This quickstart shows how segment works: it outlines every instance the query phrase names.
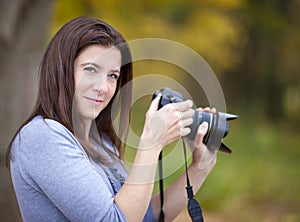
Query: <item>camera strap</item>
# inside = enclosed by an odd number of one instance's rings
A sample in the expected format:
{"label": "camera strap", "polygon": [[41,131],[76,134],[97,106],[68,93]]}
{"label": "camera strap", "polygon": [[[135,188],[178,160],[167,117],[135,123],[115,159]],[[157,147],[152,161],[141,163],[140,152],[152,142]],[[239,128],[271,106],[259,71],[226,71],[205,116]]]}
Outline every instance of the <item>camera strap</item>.
{"label": "camera strap", "polygon": [[202,214],[202,210],[199,203],[194,199],[193,188],[190,184],[188,173],[187,161],[186,148],[185,142],[183,138],[182,137],[184,155],[185,163],[185,167],[187,186],[186,188],[188,200],[188,212],[193,222],[204,222],[203,216]]}
{"label": "camera strap", "polygon": [[[203,216],[202,214],[202,210],[198,202],[194,199],[193,188],[190,184],[188,173],[186,147],[184,139],[182,137],[185,166],[186,178],[187,186],[186,188],[188,200],[188,212],[191,218],[192,222],[204,222]],[[164,194],[163,179],[162,150],[159,155],[159,180],[160,196],[161,210],[160,208],[159,222],[165,222],[163,209],[164,199]],[[169,94],[168,98],[170,103],[172,103],[176,102],[176,98],[173,96],[171,96]]]}
{"label": "camera strap", "polygon": [[164,194],[163,190],[164,192],[163,179],[163,174],[162,170],[163,172],[162,157],[162,150],[159,155],[159,180],[160,196],[160,204],[161,208],[160,209],[159,222],[163,222],[165,221],[163,209],[164,199]]}
{"label": "camera strap", "polygon": [[[198,202],[194,199],[193,188],[190,184],[188,173],[187,158],[186,151],[186,147],[184,139],[182,137],[185,165],[185,169],[187,186],[186,188],[188,200],[188,212],[193,222],[204,222],[203,216],[202,214],[202,210]],[[159,156],[159,178],[160,198],[160,204],[161,206],[159,218],[159,222],[164,222],[164,214],[163,210],[164,198],[163,174],[162,165],[162,151]]]}

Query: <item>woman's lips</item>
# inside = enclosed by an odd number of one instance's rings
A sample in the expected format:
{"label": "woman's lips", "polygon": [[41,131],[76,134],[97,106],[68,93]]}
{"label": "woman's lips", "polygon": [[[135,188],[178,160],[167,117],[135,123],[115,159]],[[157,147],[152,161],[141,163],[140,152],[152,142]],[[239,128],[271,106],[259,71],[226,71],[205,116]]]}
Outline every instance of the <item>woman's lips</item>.
{"label": "woman's lips", "polygon": [[104,100],[90,98],[88,97],[83,97],[85,98],[97,105],[100,105],[103,101]]}

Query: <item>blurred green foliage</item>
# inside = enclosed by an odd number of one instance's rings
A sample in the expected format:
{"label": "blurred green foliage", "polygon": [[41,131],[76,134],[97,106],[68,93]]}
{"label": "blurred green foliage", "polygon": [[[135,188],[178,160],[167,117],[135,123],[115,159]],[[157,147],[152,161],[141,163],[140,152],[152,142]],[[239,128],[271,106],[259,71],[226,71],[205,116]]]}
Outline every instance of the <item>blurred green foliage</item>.
{"label": "blurred green foliage", "polygon": [[[183,44],[199,53],[210,65],[215,72],[223,88],[227,103],[228,110],[239,115],[239,119],[230,123],[231,127],[230,134],[224,141],[233,148],[233,155],[219,154],[216,167],[197,195],[205,210],[219,212],[231,217],[235,221],[299,221],[300,191],[300,177],[298,171],[300,167],[300,139],[299,134],[300,114],[300,12],[300,0],[201,0],[147,0],[143,1],[135,0],[128,1],[116,0],[59,0],[56,5],[50,33],[52,34],[64,23],[73,17],[85,15],[98,17],[113,25],[129,40],[152,37],[168,39]],[[163,63],[149,61],[143,64],[135,63],[135,77],[152,73],[162,73],[178,80],[184,85],[189,85],[191,90],[197,90],[197,86],[179,69]],[[151,97],[142,99],[134,103],[132,128],[138,135],[141,131],[143,119]],[[176,173],[166,179],[166,184],[170,184],[182,171],[181,167]],[[134,149],[128,149],[127,160],[133,159]],[[202,106],[206,105],[202,97],[197,103]],[[177,167],[173,161],[168,167]]]}

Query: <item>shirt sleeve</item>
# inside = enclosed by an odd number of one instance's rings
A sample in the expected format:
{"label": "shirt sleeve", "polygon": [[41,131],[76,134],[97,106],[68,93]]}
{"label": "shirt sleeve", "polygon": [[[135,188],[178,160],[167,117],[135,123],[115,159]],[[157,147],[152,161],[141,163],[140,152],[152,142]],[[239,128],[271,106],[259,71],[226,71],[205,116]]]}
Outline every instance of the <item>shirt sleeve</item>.
{"label": "shirt sleeve", "polygon": [[153,211],[151,201],[150,203],[144,218],[143,217],[143,222],[154,222],[156,221]]}
{"label": "shirt sleeve", "polygon": [[115,203],[114,198],[104,181],[104,175],[102,176],[95,170],[75,138],[67,129],[60,124],[51,120],[47,124],[33,125],[20,132],[22,142],[20,146],[21,160],[26,169],[39,188],[56,207],[71,221],[126,221],[125,216]]}

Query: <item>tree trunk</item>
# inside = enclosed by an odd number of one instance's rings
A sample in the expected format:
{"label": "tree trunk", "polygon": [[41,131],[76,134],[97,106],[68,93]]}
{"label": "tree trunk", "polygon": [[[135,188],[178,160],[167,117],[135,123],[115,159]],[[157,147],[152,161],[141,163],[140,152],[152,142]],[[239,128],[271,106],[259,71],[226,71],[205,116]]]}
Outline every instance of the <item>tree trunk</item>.
{"label": "tree trunk", "polygon": [[6,148],[10,140],[20,125],[28,116],[32,110],[36,98],[38,74],[38,67],[44,50],[48,25],[54,2],[50,0],[0,0],[0,65],[1,69],[0,76],[0,96],[1,100],[0,111],[0,162],[1,166],[0,201],[0,209],[1,221],[18,221],[20,217],[18,211],[15,196],[13,192],[9,173],[7,169],[4,169],[4,157]]}

